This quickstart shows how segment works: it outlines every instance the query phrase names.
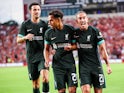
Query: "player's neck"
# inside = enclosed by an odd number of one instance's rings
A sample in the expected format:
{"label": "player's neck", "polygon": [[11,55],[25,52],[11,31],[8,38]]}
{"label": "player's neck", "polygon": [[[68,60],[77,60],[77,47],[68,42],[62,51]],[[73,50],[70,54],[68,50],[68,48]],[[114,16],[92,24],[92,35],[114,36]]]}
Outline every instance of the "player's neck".
{"label": "player's neck", "polygon": [[31,18],[31,21],[34,23],[39,23],[40,19],[41,18]]}
{"label": "player's neck", "polygon": [[83,26],[79,29],[82,31],[87,31],[89,26],[90,25],[85,25],[87,26]]}

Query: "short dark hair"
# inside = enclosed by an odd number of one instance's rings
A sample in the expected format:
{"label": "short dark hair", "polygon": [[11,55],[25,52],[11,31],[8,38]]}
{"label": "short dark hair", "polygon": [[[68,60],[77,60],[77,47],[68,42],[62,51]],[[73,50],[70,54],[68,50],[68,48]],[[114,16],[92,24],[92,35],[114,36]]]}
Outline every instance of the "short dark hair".
{"label": "short dark hair", "polygon": [[83,13],[87,15],[88,14],[84,11],[79,11],[75,14],[76,16],[76,18],[78,14]]}
{"label": "short dark hair", "polygon": [[29,10],[31,10],[32,6],[35,5],[39,5],[41,9],[41,5],[39,3],[35,2],[31,3],[29,6]]}
{"label": "short dark hair", "polygon": [[53,15],[54,18],[61,18],[62,20],[63,16],[63,12],[59,10],[55,9],[57,10],[53,10],[49,12],[49,15]]}

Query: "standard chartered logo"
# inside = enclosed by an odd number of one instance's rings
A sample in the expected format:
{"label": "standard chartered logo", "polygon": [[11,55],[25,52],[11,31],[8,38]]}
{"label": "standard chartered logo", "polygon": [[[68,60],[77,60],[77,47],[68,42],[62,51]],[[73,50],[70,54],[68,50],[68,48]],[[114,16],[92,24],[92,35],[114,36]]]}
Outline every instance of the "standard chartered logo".
{"label": "standard chartered logo", "polygon": [[33,40],[43,40],[43,37],[41,36],[35,36],[34,35]]}
{"label": "standard chartered logo", "polygon": [[79,44],[80,48],[92,48],[94,47],[90,44]]}

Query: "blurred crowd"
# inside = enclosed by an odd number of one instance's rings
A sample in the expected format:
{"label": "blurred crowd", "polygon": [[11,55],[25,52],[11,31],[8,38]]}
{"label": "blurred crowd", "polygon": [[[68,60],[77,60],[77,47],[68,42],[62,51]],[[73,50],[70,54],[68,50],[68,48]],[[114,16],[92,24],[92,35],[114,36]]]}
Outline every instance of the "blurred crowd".
{"label": "blurred crowd", "polygon": [[25,55],[25,44],[22,45],[18,45],[16,42],[16,37],[19,29],[19,25],[14,21],[10,20],[12,21],[9,21],[3,24],[0,24],[0,63],[7,63],[20,62],[24,62],[26,61],[25,58],[26,60]]}
{"label": "blurred crowd", "polygon": [[[89,18],[89,24],[96,27],[101,31],[106,42],[106,45],[107,49],[110,59],[120,59],[124,60],[124,17],[120,16],[116,16],[110,17],[109,16],[107,17],[91,18]],[[66,23],[70,23],[68,24],[72,25],[76,27],[77,26],[76,23],[75,19],[69,19],[69,18],[63,21]]]}
{"label": "blurred crowd", "polygon": [[[120,16],[117,16],[113,17],[108,17],[92,18],[88,19],[91,21],[88,23],[98,28],[102,33],[106,41],[106,44],[107,50],[109,54],[110,59],[120,59],[124,60],[124,17]],[[16,37],[19,30],[19,26],[16,22],[11,20],[3,24],[0,24],[0,63],[5,63],[22,62],[26,63],[25,48],[25,43],[20,45],[16,43]],[[77,26],[76,23],[75,19],[69,18],[65,18],[64,21],[64,23],[66,23],[76,27]]]}
{"label": "blurred crowd", "polygon": [[124,59],[123,56],[124,58],[124,17],[117,17],[109,18],[111,17],[105,18],[102,17],[102,18],[97,19],[100,20],[95,22],[94,19],[92,24],[101,30],[104,37],[106,41],[107,50],[110,56],[110,58],[115,59]]}

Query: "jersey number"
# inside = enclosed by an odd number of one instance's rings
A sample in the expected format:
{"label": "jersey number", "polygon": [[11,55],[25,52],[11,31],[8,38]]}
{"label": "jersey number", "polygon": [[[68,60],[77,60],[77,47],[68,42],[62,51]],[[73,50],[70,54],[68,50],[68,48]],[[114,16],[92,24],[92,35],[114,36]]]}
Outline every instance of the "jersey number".
{"label": "jersey number", "polygon": [[100,85],[103,85],[104,83],[104,75],[103,74],[99,74],[99,79]]}
{"label": "jersey number", "polygon": [[77,77],[76,73],[72,73],[71,76],[72,76],[72,80],[74,83],[75,85],[77,82]]}

